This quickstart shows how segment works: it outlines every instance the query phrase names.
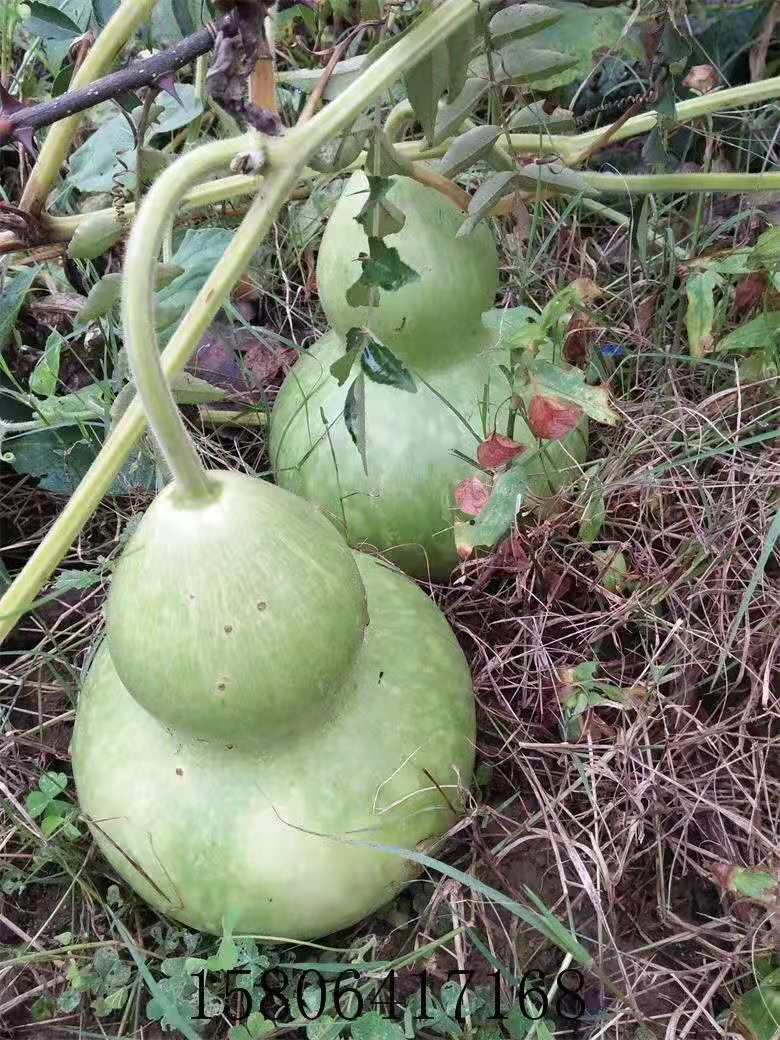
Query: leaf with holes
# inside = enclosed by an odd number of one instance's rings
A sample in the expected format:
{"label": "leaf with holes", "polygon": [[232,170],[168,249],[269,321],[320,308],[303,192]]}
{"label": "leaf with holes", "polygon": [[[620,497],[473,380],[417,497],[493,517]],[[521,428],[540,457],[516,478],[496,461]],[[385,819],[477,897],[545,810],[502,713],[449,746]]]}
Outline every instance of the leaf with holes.
{"label": "leaf with holes", "polygon": [[396,247],[387,247],[381,238],[371,237],[369,241],[369,256],[362,255],[359,259],[362,266],[362,272],[359,279],[347,290],[346,299],[351,307],[378,305],[378,300],[372,299],[371,288],[378,288],[388,291],[394,291],[419,278],[419,274],[402,261]]}
{"label": "leaf with holes", "polygon": [[722,281],[714,269],[708,268],[689,277],[686,283],[687,306],[685,318],[690,355],[700,357],[712,351],[713,343],[713,328],[715,313],[714,288]]}
{"label": "leaf with holes", "polygon": [[479,125],[458,136],[449,147],[441,162],[440,171],[445,176],[454,177],[470,167],[491,150],[501,132],[500,128],[492,125]]}
{"label": "leaf with holes", "polygon": [[367,175],[369,188],[367,197],[361,209],[354,219],[362,226],[368,237],[374,236],[380,238],[397,233],[402,230],[405,222],[405,216],[395,205],[386,198],[387,194],[393,183],[387,178],[383,176]]}

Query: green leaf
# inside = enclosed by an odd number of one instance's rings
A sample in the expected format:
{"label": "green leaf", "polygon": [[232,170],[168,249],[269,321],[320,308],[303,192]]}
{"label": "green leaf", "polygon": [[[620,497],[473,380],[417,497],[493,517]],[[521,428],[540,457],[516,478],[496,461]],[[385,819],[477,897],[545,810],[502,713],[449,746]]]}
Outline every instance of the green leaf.
{"label": "green leaf", "polygon": [[68,256],[75,259],[94,259],[107,251],[122,238],[124,231],[123,227],[115,213],[98,213],[90,214],[85,220],[80,222],[68,245]]}
{"label": "green leaf", "polygon": [[780,310],[763,313],[732,332],[719,341],[717,349],[749,352],[760,350],[767,350],[780,342]]}
{"label": "green leaf", "polygon": [[520,109],[512,115],[509,124],[510,131],[523,133],[538,132],[544,134],[567,133],[575,130],[576,126],[574,118],[568,111],[558,110],[549,114],[544,111],[544,102],[538,101]]}
{"label": "green leaf", "polygon": [[404,1032],[399,1024],[383,1016],[378,1011],[371,1011],[355,1019],[350,1025],[352,1040],[403,1040]]}
{"label": "green leaf", "polygon": [[489,33],[493,47],[499,47],[510,39],[522,38],[539,32],[558,22],[563,12],[554,8],[531,3],[506,7],[497,12],[489,22]]}
{"label": "green leaf", "polygon": [[502,171],[487,178],[479,187],[470,200],[468,208],[468,215],[459,228],[456,237],[464,237],[471,233],[482,218],[504,197],[512,193],[516,186],[516,173],[508,171]]}
{"label": "green leaf", "polygon": [[363,464],[364,472],[368,474],[366,451],[365,383],[365,378],[362,370],[356,377],[350,386],[345,399],[344,410],[344,420],[349,434],[358,450]]}
{"label": "green leaf", "polygon": [[237,911],[225,915],[222,920],[223,932],[217,954],[207,959],[207,967],[210,971],[221,972],[229,971],[236,967],[238,960],[238,951],[232,932],[238,917]]}
{"label": "green leaf", "polygon": [[454,134],[469,114],[477,105],[491,87],[488,78],[468,78],[458,96],[439,108],[435,126],[434,143],[439,143]]}
{"label": "green leaf", "polygon": [[55,330],[48,336],[44,351],[29,377],[29,388],[32,393],[45,397],[53,395],[56,389],[59,373],[61,352],[65,342],[62,336]]}
{"label": "green leaf", "polygon": [[164,320],[160,323],[161,328],[168,330],[189,307],[233,238],[233,232],[225,228],[213,227],[187,231],[172,258],[172,262],[182,268],[182,273],[156,294],[157,308],[164,307]]}
{"label": "green leaf", "polygon": [[579,528],[579,539],[584,545],[589,546],[597,539],[602,529],[605,517],[605,506],[603,490],[603,483],[596,477],[589,482],[590,492],[583,511]]}
{"label": "green leaf", "polygon": [[433,143],[438,103],[447,86],[449,77],[447,44],[440,44],[404,74],[405,84],[408,99],[428,141]]}
{"label": "green leaf", "polygon": [[564,0],[545,0],[545,6],[559,11],[562,17],[555,24],[536,33],[532,40],[534,47],[551,48],[568,56],[572,62],[566,70],[548,74],[534,81],[534,89],[546,93],[568,84],[585,80],[607,51],[629,62],[645,60],[638,23],[626,34],[626,27],[632,24],[630,7],[624,4],[611,7],[596,8]]}
{"label": "green leaf", "polygon": [[372,118],[368,115],[361,115],[346,129],[339,135],[326,142],[309,160],[309,165],[320,172],[327,173],[335,173],[350,165],[358,156],[363,149],[374,124]]}
{"label": "green leaf", "polygon": [[330,365],[330,373],[336,379],[339,386],[343,386],[349,377],[355,362],[362,353],[366,338],[365,332],[358,328],[353,328],[346,333],[346,353]]}
{"label": "green leaf", "polygon": [[477,27],[477,18],[472,18],[448,35],[446,43],[448,73],[447,88],[447,94],[450,99],[456,98],[463,89],[468,72],[469,58]]}
{"label": "green leaf", "polygon": [[181,404],[206,404],[225,400],[228,396],[228,392],[224,388],[216,386],[204,379],[185,371],[177,374],[171,382],[171,387],[175,400]]}
{"label": "green leaf", "polygon": [[275,1031],[277,1027],[273,1021],[264,1017],[260,1011],[252,1011],[244,1024],[235,1026],[230,1029],[228,1035],[228,1040],[259,1040],[266,1035]]}
{"label": "green leaf", "polygon": [[610,425],[616,425],[620,416],[611,408],[608,390],[602,386],[591,386],[585,383],[583,370],[573,367],[564,367],[538,358],[529,366],[529,370],[533,392],[560,398],[578,406],[594,420]]}
{"label": "green leaf", "polygon": [[379,238],[394,234],[402,230],[405,222],[405,216],[397,207],[386,198],[387,193],[392,186],[392,181],[385,177],[368,174],[367,178],[369,189],[365,202],[354,219],[362,226],[368,237],[375,236]]}
{"label": "green leaf", "polygon": [[620,593],[625,587],[628,570],[628,564],[624,553],[611,549],[595,551],[593,555],[599,570],[599,579],[602,586],[609,591],[615,593]]}
{"label": "green leaf", "polygon": [[517,185],[526,190],[537,190],[540,186],[559,194],[578,194],[588,197],[596,197],[599,193],[596,189],[592,188],[582,174],[576,171],[565,167],[557,161],[550,162],[536,161],[524,165],[521,170],[515,172]]}
{"label": "green leaf", "polygon": [[359,259],[362,266],[362,272],[359,279],[347,290],[346,299],[350,306],[355,307],[372,305],[370,289],[377,287],[387,291],[394,291],[419,278],[419,274],[402,261],[396,247],[387,247],[381,238],[369,237],[369,256],[362,255]]}
{"label": "green leaf", "polygon": [[[492,54],[491,61],[496,83],[512,82],[518,84],[533,82],[534,86],[540,78],[553,76],[575,64],[575,59],[557,50],[542,49],[523,40],[511,40]],[[473,63],[472,70],[479,76],[490,76],[490,67],[486,57],[482,56]]]}
{"label": "green leaf", "polygon": [[36,0],[32,0],[25,5],[29,8],[30,15],[24,22],[25,27],[32,36],[38,36],[45,40],[70,41],[82,35],[84,30],[63,11],[55,6]]}
{"label": "green leaf", "polygon": [[440,171],[444,176],[453,177],[466,170],[491,150],[501,132],[500,128],[495,126],[486,124],[474,127],[455,138],[441,161]]}
{"label": "green leaf", "polygon": [[[323,96],[325,100],[332,100],[348,87],[358,78],[367,62],[367,55],[360,55],[338,62],[332,72],[324,91]],[[276,79],[279,84],[293,87],[306,93],[310,93],[322,81],[322,69],[318,67],[313,69],[299,69],[279,72]]]}
{"label": "green leaf", "polygon": [[361,367],[364,373],[374,382],[391,386],[407,392],[416,393],[417,389],[414,379],[409,371],[390,349],[372,338],[368,338],[361,355]]}
{"label": "green leaf", "polygon": [[387,177],[403,175],[409,176],[412,167],[398,152],[385,133],[380,129],[376,129],[371,137],[367,150],[365,169],[376,176]]}
{"label": "green leaf", "polygon": [[687,306],[685,319],[690,355],[700,357],[712,350],[713,339],[712,335],[715,312],[714,289],[721,279],[713,269],[709,268],[689,276],[686,284]]}
{"label": "green leaf", "polygon": [[16,324],[17,318],[26,296],[37,273],[37,267],[33,266],[26,268],[20,273],[11,278],[6,278],[0,297],[0,353],[6,344]]}
{"label": "green leaf", "polygon": [[92,569],[84,570],[64,569],[58,572],[51,589],[53,595],[58,596],[73,590],[85,590],[101,583],[104,577],[103,569],[99,567]]}
{"label": "green leaf", "polygon": [[[110,191],[117,183],[131,188],[135,183],[136,153],[135,138],[125,115],[118,115],[99,126],[70,157],[68,184],[84,192]],[[153,138],[163,133],[170,133],[190,123],[202,110],[202,104],[192,84],[177,84],[177,90],[181,99],[181,104],[167,94],[160,96],[161,117],[149,128],[149,137]]]}
{"label": "green leaf", "polygon": [[529,492],[529,479],[527,473],[527,463],[538,456],[538,451],[528,451],[520,457],[505,471],[497,476],[490,497],[473,524],[465,525],[465,530],[461,529],[459,544],[464,547],[484,547],[491,548],[499,543],[509,532]]}
{"label": "green leaf", "polygon": [[748,1040],[776,1040],[780,1034],[780,968],[763,978],[759,985],[739,998],[730,1010],[728,1017],[727,1028]]}
{"label": "green leaf", "polygon": [[66,790],[68,779],[66,774],[49,771],[42,774],[38,782],[38,788],[28,794],[25,803],[27,810],[34,819],[42,815],[55,799]]}
{"label": "green leaf", "polygon": [[87,324],[109,314],[119,302],[121,293],[122,273],[114,272],[100,278],[90,289],[84,305],[76,315],[76,323]]}
{"label": "green leaf", "polygon": [[[36,478],[41,489],[61,494],[71,494],[93,462],[100,447],[102,436],[94,427],[86,427],[83,432],[76,426],[27,433],[6,440],[5,447],[11,457],[8,461],[18,473],[28,474]],[[136,453],[126,463],[107,491],[109,495],[125,495],[136,492],[140,488],[148,490],[155,487],[155,466],[146,454]]]}

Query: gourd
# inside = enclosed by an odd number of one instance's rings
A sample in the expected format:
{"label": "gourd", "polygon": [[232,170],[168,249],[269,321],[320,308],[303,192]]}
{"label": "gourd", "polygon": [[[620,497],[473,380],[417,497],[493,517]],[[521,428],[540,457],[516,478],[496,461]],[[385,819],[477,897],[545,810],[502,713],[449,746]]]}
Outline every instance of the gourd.
{"label": "gourd", "polygon": [[[365,202],[368,181],[361,172],[350,177],[326,226],[316,266],[320,298],[331,329],[299,359],[286,378],[275,403],[270,426],[269,448],[277,484],[320,505],[353,546],[370,546],[385,553],[413,577],[444,579],[458,561],[454,530],[458,515],[454,495],[457,484],[479,472],[471,463],[482,438],[506,430],[511,394],[501,367],[509,364],[507,330],[513,319],[491,310],[498,282],[496,246],[490,230],[482,223],[468,236],[456,237],[465,215],[443,194],[404,176],[395,176],[386,197],[406,218],[402,229],[384,239],[420,277],[393,291],[378,290],[378,307],[350,307],[345,294],[358,277],[357,257],[369,251],[364,227],[355,219]],[[346,351],[345,335],[351,328],[366,328],[413,374],[416,392],[365,378],[365,468],[342,416],[350,382],[341,385],[329,369]],[[587,426],[583,423],[562,441],[548,442],[528,465],[529,485],[536,496],[547,497],[578,471],[587,448]],[[512,439],[524,445],[536,445],[536,439],[518,413]]]}
{"label": "gourd", "polygon": [[350,549],[337,529],[311,504],[263,480],[235,473],[203,470],[162,376],[153,324],[150,273],[161,240],[156,184],[144,201],[127,246],[123,308],[128,353],[144,408],[174,478],[145,513],[117,564],[106,611],[106,635],[94,652],[80,694],[72,745],[72,763],[80,804],[97,843],[117,872],[156,909],[198,930],[219,933],[228,919],[235,931],[296,939],[317,937],[352,924],[391,899],[415,872],[406,859],[372,847],[372,842],[412,848],[440,837],[454,821],[473,772],[474,708],[469,669],[452,632],[434,604],[402,574]]}

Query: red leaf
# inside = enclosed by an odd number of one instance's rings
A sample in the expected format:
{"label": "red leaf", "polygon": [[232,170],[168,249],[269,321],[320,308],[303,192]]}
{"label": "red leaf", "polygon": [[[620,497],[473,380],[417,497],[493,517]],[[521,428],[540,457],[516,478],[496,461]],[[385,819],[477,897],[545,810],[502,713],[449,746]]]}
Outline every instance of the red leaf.
{"label": "red leaf", "polygon": [[464,514],[474,517],[478,516],[490,497],[490,490],[477,476],[463,480],[456,486],[454,496],[456,505]]}
{"label": "red leaf", "polygon": [[537,393],[531,399],[529,408],[528,421],[529,427],[536,436],[548,440],[558,440],[563,438],[576,427],[582,415],[582,410],[576,405],[567,402],[555,397],[546,397]]}
{"label": "red leaf", "polygon": [[508,438],[494,432],[490,437],[479,445],[477,452],[477,461],[484,468],[494,472],[521,453],[526,450],[526,446],[519,444]]}
{"label": "red leaf", "polygon": [[733,307],[733,317],[743,317],[753,310],[760,301],[766,288],[767,280],[765,272],[754,272],[744,277],[736,284]]}

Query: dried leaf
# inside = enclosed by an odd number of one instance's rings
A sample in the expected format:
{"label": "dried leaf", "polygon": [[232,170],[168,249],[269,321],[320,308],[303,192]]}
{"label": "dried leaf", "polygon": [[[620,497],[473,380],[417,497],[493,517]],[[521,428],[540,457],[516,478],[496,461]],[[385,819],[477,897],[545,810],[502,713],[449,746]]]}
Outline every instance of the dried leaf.
{"label": "dried leaf", "polygon": [[581,409],[576,405],[557,398],[535,394],[531,399],[528,410],[528,424],[532,432],[538,437],[548,440],[559,440],[565,437],[576,428],[583,414]]}
{"label": "dried leaf", "polygon": [[556,398],[575,405],[582,409],[590,418],[608,425],[616,425],[619,417],[611,406],[608,389],[603,386],[592,386],[585,383],[583,370],[572,367],[563,367],[538,358],[528,368],[533,392],[548,397]]}
{"label": "dried leaf", "polygon": [[501,468],[521,453],[526,450],[526,446],[494,432],[490,437],[479,445],[477,452],[477,462],[484,468],[494,472]]}
{"label": "dried leaf", "polygon": [[487,503],[490,497],[490,490],[479,477],[475,476],[464,480],[456,486],[454,494],[455,503],[462,513],[472,517],[477,517]]}
{"label": "dried leaf", "polygon": [[760,271],[746,275],[736,284],[732,312],[734,318],[743,318],[753,311],[763,297],[767,284],[767,277],[766,272]]}

